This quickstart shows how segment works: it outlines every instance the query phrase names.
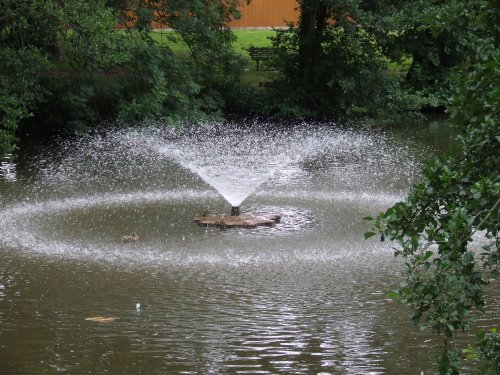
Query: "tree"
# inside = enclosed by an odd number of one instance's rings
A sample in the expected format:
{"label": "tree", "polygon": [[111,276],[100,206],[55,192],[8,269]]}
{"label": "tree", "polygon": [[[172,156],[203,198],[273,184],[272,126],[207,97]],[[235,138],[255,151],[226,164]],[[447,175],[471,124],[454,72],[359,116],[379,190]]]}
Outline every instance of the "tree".
{"label": "tree", "polygon": [[[14,150],[16,141],[16,131],[19,121],[28,117],[32,116],[32,109],[44,92],[39,82],[39,74],[49,66],[49,56],[57,54],[57,30],[54,24],[57,14],[51,1],[26,1],[4,0],[0,9],[0,159],[4,154]],[[37,30],[32,26],[37,24]]]}
{"label": "tree", "polygon": [[[83,130],[107,120],[119,119],[125,122],[148,118],[195,118],[223,109],[225,97],[237,84],[242,65],[231,49],[233,35],[225,23],[237,14],[237,0],[162,1],[124,0],[101,0],[90,2],[83,0],[4,0],[0,11],[0,156],[14,149],[17,135],[23,130],[55,129]],[[159,22],[164,22],[176,32],[169,35],[179,35],[191,52],[190,56],[173,53],[171,49],[154,42],[150,35],[150,22],[154,15]]]}
{"label": "tree", "polygon": [[327,5],[319,0],[307,1],[302,0],[300,3],[300,8],[299,43],[299,70],[301,84],[305,86],[309,85],[311,81],[313,68],[314,63],[321,51],[321,42],[323,38],[323,33],[326,26],[327,18]]}
{"label": "tree", "polygon": [[171,28],[180,35],[183,41],[189,48],[194,56],[204,52],[208,49],[224,49],[229,47],[234,37],[230,29],[227,24],[231,19],[239,17],[238,6],[242,1],[240,0],[212,0],[178,1],[154,0],[143,3],[154,11],[154,19],[159,25],[163,25]]}
{"label": "tree", "polygon": [[[58,34],[58,42],[64,58],[64,63],[71,69],[60,71],[55,71],[43,77],[43,81],[50,90],[51,100],[37,111],[52,127],[58,125],[75,130],[83,130],[104,120],[113,120],[117,117],[125,121],[131,121],[141,118],[153,117],[163,112],[163,106],[170,96],[184,99],[184,95],[191,95],[191,90],[196,90],[188,74],[178,72],[182,63],[177,60],[168,49],[162,49],[153,43],[147,30],[143,32],[134,28],[123,30],[116,28],[116,13],[102,1],[90,3],[80,0],[67,0],[60,9],[62,25]],[[177,74],[167,75],[168,70]]]}
{"label": "tree", "polygon": [[[453,77],[453,94],[449,99],[448,109],[452,119],[461,130],[459,152],[430,160],[424,169],[422,182],[415,184],[405,202],[400,202],[379,215],[374,222],[374,232],[367,233],[367,238],[376,233],[397,243],[396,255],[405,258],[404,281],[397,290],[390,293],[394,297],[411,306],[414,312],[412,321],[423,329],[429,328],[444,335],[443,351],[439,360],[440,374],[458,374],[460,370],[459,356],[453,340],[456,331],[469,329],[474,319],[474,311],[482,311],[485,303],[483,290],[485,286],[498,277],[500,254],[500,90],[500,53],[498,47],[498,4],[489,1],[473,2],[480,12],[470,12],[467,0],[462,6],[462,15],[475,24],[483,38],[475,41],[476,54],[463,64]],[[493,330],[481,338],[481,357],[487,361],[485,367],[494,374],[500,371],[499,335]],[[471,244],[478,236],[483,237],[484,244],[479,255]]]}
{"label": "tree", "polygon": [[[282,73],[282,80],[278,79],[271,95],[280,99],[272,102],[274,107],[269,111],[287,115],[333,115],[341,117],[375,117],[402,116],[419,108],[420,102],[417,97],[407,94],[400,89],[398,78],[388,74],[387,59],[383,56],[381,47],[370,31],[367,22],[372,21],[361,12],[360,1],[346,0],[300,0],[299,4],[301,13],[298,25],[290,25],[287,30],[277,30],[272,43],[280,53],[273,66]],[[390,106],[383,104],[389,102]]]}
{"label": "tree", "polygon": [[[427,100],[427,105],[431,107],[445,106],[451,87],[450,77],[454,68],[462,65],[471,56],[475,53],[474,45],[490,32],[478,27],[474,21],[475,15],[482,12],[483,1],[472,2],[461,0],[441,0],[437,1],[419,0],[414,1],[392,0],[377,0],[375,1],[364,1],[361,7],[363,11],[363,17],[370,19],[366,26],[376,38],[383,50],[385,55],[395,61],[409,61],[410,66],[405,76],[405,86],[414,91],[421,93]],[[463,12],[466,6],[468,11]]]}
{"label": "tree", "polygon": [[[167,95],[168,81],[159,67],[167,58],[160,60],[157,48],[152,45],[147,34],[132,30],[123,31],[116,28],[116,17],[112,10],[101,1],[70,0],[63,2],[53,0],[43,1],[8,1],[8,7],[3,8],[2,38],[1,43],[9,53],[0,69],[3,73],[2,85],[9,90],[2,91],[11,98],[3,103],[20,103],[19,111],[12,105],[4,110],[3,123],[12,142],[19,125],[35,124],[35,131],[44,127],[80,130],[104,120],[119,117],[145,116],[157,113]],[[39,57],[38,62],[32,59],[24,64],[22,57],[27,55],[22,51],[30,51]],[[35,121],[20,121],[28,117],[33,117]],[[19,113],[16,118],[9,113]]]}
{"label": "tree", "polygon": [[196,82],[200,87],[199,97],[202,103],[203,109],[208,112],[217,111],[224,107],[225,97],[233,91],[241,76],[243,61],[232,49],[232,43],[235,37],[228,25],[230,20],[241,17],[237,7],[244,2],[249,2],[249,0],[196,0],[192,1],[150,0],[144,2],[143,6],[152,10],[153,18],[156,24],[171,28],[184,44],[189,48],[191,68]]}

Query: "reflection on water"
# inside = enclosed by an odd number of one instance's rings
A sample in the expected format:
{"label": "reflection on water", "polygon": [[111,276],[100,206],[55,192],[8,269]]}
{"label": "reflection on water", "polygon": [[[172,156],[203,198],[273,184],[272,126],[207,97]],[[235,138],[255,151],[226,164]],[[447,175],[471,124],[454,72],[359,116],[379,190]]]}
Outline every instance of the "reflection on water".
{"label": "reflection on water", "polygon": [[[431,337],[414,331],[403,308],[386,298],[386,292],[398,283],[401,264],[394,258],[389,243],[362,240],[366,226],[361,217],[376,213],[402,198],[410,183],[418,176],[419,161],[432,150],[424,145],[416,146],[411,138],[364,130],[342,130],[329,127],[314,128],[314,138],[295,130],[293,162],[280,164],[274,175],[243,203],[242,212],[282,214],[282,221],[274,227],[260,227],[253,230],[204,228],[193,223],[192,218],[205,211],[223,213],[230,207],[213,188],[172,159],[174,143],[159,130],[111,133],[103,136],[90,136],[21,158],[17,166],[17,179],[0,183],[0,374],[7,374],[265,374],[401,374],[432,373],[436,346]],[[142,239],[134,243],[120,243],[121,236],[136,230]],[[120,318],[107,325],[84,320],[96,316]],[[299,147],[301,134],[308,140]]]}
{"label": "reflection on water", "polygon": [[[304,260],[290,265],[283,262],[264,265],[214,265],[175,267],[157,270],[139,269],[133,272],[121,270],[112,265],[93,266],[88,263],[82,264],[30,261],[33,274],[14,274],[3,304],[16,306],[2,310],[2,363],[7,373],[45,372],[55,369],[72,373],[98,372],[129,373],[137,371],[167,373],[341,373],[382,373],[386,371],[385,361],[397,350],[399,355],[409,360],[409,354],[399,349],[386,333],[386,318],[395,318],[382,291],[372,288],[373,277],[358,267]],[[86,316],[117,316],[121,319],[107,326],[84,321]],[[135,301],[141,301],[140,313],[135,310]],[[18,295],[10,294],[14,289],[20,291]]]}
{"label": "reflection on water", "polygon": [[16,179],[16,166],[14,162],[13,164],[12,158],[13,160],[13,156],[12,154],[8,154],[3,156],[3,158],[2,159],[0,154],[0,180],[13,181],[17,180]]}

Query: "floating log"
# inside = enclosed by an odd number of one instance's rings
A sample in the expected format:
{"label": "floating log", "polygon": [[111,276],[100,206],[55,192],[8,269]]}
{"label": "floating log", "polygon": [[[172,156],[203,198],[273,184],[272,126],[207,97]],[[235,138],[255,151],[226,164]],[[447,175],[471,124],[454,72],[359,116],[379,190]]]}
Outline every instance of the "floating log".
{"label": "floating log", "polygon": [[85,318],[85,320],[100,323],[110,323],[121,318],[116,317],[110,317],[94,316],[96,317],[91,317]]}
{"label": "floating log", "polygon": [[281,217],[279,215],[275,215],[268,217],[256,216],[247,214],[243,214],[238,216],[230,215],[226,216],[214,215],[207,215],[196,217],[195,216],[194,221],[203,226],[217,226],[223,228],[254,228],[258,226],[271,226],[279,222]]}

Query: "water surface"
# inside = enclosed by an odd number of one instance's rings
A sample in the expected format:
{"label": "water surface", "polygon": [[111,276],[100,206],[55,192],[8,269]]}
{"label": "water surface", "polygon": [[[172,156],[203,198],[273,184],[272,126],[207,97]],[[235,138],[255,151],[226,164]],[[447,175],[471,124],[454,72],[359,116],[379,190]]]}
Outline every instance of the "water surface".
{"label": "water surface", "polygon": [[[282,222],[274,227],[223,230],[195,225],[192,219],[205,211],[223,213],[231,208],[221,194],[196,173],[196,153],[212,145],[222,164],[228,147],[205,139],[192,140],[193,147],[160,129],[119,131],[84,137],[27,152],[16,164],[16,177],[0,181],[0,374],[314,374],[432,374],[438,341],[432,335],[419,333],[410,324],[408,310],[385,297],[387,292],[399,283],[401,266],[389,243],[362,239],[367,227],[362,217],[375,214],[404,197],[411,183],[417,179],[421,161],[449,141],[447,136],[423,137],[418,132],[401,134],[361,128],[345,128],[337,124],[307,125],[284,136],[284,132],[266,134],[279,142],[275,152],[257,157],[254,150],[272,149],[265,138],[253,148],[252,132],[240,137],[242,166],[250,180],[254,171],[261,179],[241,205],[243,212],[282,214]],[[232,179],[239,159],[232,156],[217,179]],[[121,236],[136,230],[142,238],[136,243],[121,243]],[[113,323],[101,324],[84,320],[93,316],[118,317]]]}

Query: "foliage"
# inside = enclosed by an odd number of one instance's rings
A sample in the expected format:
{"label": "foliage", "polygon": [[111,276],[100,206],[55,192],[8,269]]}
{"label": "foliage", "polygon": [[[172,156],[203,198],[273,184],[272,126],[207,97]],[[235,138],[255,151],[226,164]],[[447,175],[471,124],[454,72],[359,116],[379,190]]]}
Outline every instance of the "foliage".
{"label": "foliage", "polygon": [[200,54],[204,54],[209,51],[226,49],[234,37],[227,24],[231,19],[240,17],[237,7],[242,0],[196,0],[187,2],[181,1],[152,0],[143,3],[143,7],[148,7],[154,10],[154,20],[160,25],[171,28],[180,35],[182,39],[190,49],[195,58]]}
{"label": "foliage", "polygon": [[475,54],[475,47],[484,38],[492,33],[477,25],[482,21],[478,18],[485,16],[485,6],[494,5],[494,1],[444,0],[437,1],[419,0],[414,1],[392,0],[379,0],[375,1],[363,1],[362,10],[362,18],[367,20],[367,27],[376,37],[386,56],[397,62],[407,58],[411,58],[411,66],[407,73],[405,81],[406,86],[412,90],[421,93],[427,100],[429,106],[445,106],[452,82],[451,74],[454,68],[459,67]]}
{"label": "foliage", "polygon": [[150,41],[147,35],[136,30],[121,31],[115,28],[115,14],[101,2],[88,3],[80,0],[69,0],[57,9],[59,29],[56,35],[56,44],[59,51],[59,58],[55,63],[59,67],[36,77],[46,89],[46,95],[37,101],[42,104],[31,109],[37,113],[35,126],[39,128],[41,124],[78,130],[106,119],[114,118],[124,112],[123,118],[131,119],[133,114],[138,117],[146,117],[158,111],[167,94],[165,80],[159,67],[166,59],[161,60],[161,53]]}
{"label": "foliage", "polygon": [[[420,103],[417,96],[407,94],[400,89],[397,79],[388,74],[387,63],[377,42],[364,26],[358,23],[354,16],[359,10],[355,1],[337,1],[305,0],[300,2],[302,12],[299,26],[292,25],[286,30],[277,30],[272,43],[280,52],[273,66],[282,73],[282,79],[277,80],[272,96],[278,96],[280,100],[274,101],[274,108],[270,108],[269,112],[277,111],[282,114],[299,113],[320,115],[325,114],[334,114],[338,116],[357,117],[398,117],[419,109]],[[287,93],[284,98],[280,93]]]}
{"label": "foliage", "polygon": [[76,130],[83,130],[88,126],[106,120],[118,119],[125,122],[168,115],[172,112],[176,113],[190,111],[195,114],[198,108],[193,99],[199,92],[199,87],[194,81],[188,69],[189,61],[175,56],[168,50],[153,44],[143,35],[134,30],[130,30],[120,40],[116,50],[118,56],[122,48],[127,52],[123,54],[123,61],[115,60],[109,65],[98,60],[84,59],[86,63],[92,62],[93,66],[91,70],[80,68],[71,73],[62,80],[58,75],[44,77],[43,82],[51,93],[50,100],[38,109],[38,114],[53,126],[59,125]]}
{"label": "foliage", "polygon": [[[0,10],[0,115],[2,122],[0,130],[0,154],[12,149],[20,123],[24,131],[44,128],[81,130],[105,120],[117,118],[125,122],[148,118],[195,118],[208,113],[217,113],[224,107],[227,96],[237,92],[237,85],[243,64],[231,49],[232,34],[225,24],[231,18],[237,16],[236,1],[215,1],[175,2],[128,0],[100,0],[92,2],[81,0],[43,0],[24,1],[5,0]],[[157,21],[166,20],[168,24],[189,48],[190,56],[176,55],[167,47],[154,42],[149,33],[153,12],[151,7],[157,7],[159,17]]]}
{"label": "foliage", "polygon": [[2,46],[12,48],[36,48],[41,52],[51,53],[56,51],[56,43],[58,27],[57,23],[60,19],[59,9],[55,1],[50,0],[46,1],[38,0],[3,0],[0,12],[0,39]]}
{"label": "foliage", "polygon": [[[23,1],[5,0],[0,10],[0,156],[12,151],[15,147],[16,137],[15,133],[20,120],[32,116],[32,108],[44,91],[38,80],[39,74],[49,66],[48,55],[54,52],[55,33],[49,22],[52,18],[46,10],[42,1]],[[33,21],[39,15],[41,16],[40,25],[41,29],[37,31],[33,30],[31,26]]]}
{"label": "foliage", "polygon": [[500,334],[498,333],[496,328],[492,328],[488,333],[480,332],[477,336],[479,343],[479,348],[475,348],[470,345],[465,349],[463,351],[467,359],[472,360],[479,361],[478,368],[478,373],[486,375],[494,375],[500,373]]}
{"label": "foliage", "polygon": [[[449,99],[449,109],[451,117],[462,132],[458,140],[461,146],[458,152],[430,160],[423,171],[422,181],[414,186],[405,201],[398,203],[379,215],[374,222],[375,231],[398,244],[396,255],[406,259],[404,274],[405,280],[398,290],[390,293],[414,309],[412,321],[423,329],[430,327],[435,331],[444,334],[444,347],[439,363],[440,374],[459,373],[459,357],[453,341],[454,332],[469,329],[474,319],[474,310],[482,311],[485,304],[483,287],[498,276],[500,241],[500,116],[500,55],[496,37],[484,37],[476,47],[476,57],[468,61],[454,77],[453,95]],[[489,6],[483,1],[485,18],[474,17],[478,27],[496,34],[498,25],[490,29]],[[483,353],[484,358],[498,358],[499,346],[494,346],[495,352]],[[471,244],[474,240],[482,243],[480,255]]]}
{"label": "foliage", "polygon": [[89,3],[79,0],[70,0],[65,2],[65,6],[61,8],[61,20],[66,26],[65,30],[60,30],[58,39],[58,43],[63,52],[65,60],[76,70],[85,70],[94,72],[105,71],[124,64],[131,60],[134,51],[129,51],[134,41],[130,36],[118,31],[115,27],[115,18],[111,9],[103,6],[102,2]]}
{"label": "foliage", "polygon": [[154,20],[157,24],[171,28],[174,32],[174,38],[178,36],[190,51],[191,65],[194,80],[199,85],[200,89],[198,98],[201,109],[206,112],[215,112],[224,108],[226,99],[229,98],[240,80],[242,69],[244,65],[242,58],[233,51],[232,44],[236,39],[227,24],[231,19],[240,17],[238,6],[243,0],[199,0],[187,2],[179,1],[153,0],[144,2],[143,6],[154,10]]}
{"label": "foliage", "polygon": [[18,122],[23,119],[31,116],[30,108],[37,100],[37,95],[43,92],[42,87],[38,84],[37,77],[41,69],[48,64],[44,56],[36,50],[29,48],[20,49],[16,51],[10,48],[5,48],[0,50],[0,72],[9,72],[8,76],[4,75],[0,76],[0,155],[6,154],[14,149],[16,140],[15,136],[15,132]]}

